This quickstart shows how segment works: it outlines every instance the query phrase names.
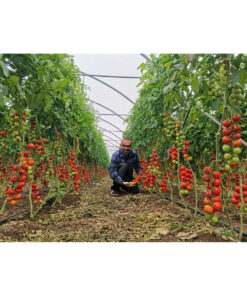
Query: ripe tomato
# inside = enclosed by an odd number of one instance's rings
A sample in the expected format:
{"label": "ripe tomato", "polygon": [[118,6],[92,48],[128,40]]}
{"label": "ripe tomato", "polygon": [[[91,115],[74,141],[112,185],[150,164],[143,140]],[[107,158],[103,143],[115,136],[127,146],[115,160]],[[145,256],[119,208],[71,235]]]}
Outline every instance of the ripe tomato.
{"label": "ripe tomato", "polygon": [[32,143],[29,143],[28,145],[28,149],[34,149],[35,147],[36,146]]}
{"label": "ripe tomato", "polygon": [[233,197],[231,200],[232,204],[238,204],[238,200]]}
{"label": "ripe tomato", "polygon": [[240,190],[240,186],[235,186],[234,191],[238,192],[239,194]]}
{"label": "ripe tomato", "polygon": [[218,179],[221,175],[219,171],[214,171],[213,176],[215,179]]}
{"label": "ripe tomato", "polygon": [[234,192],[233,197],[238,200],[238,198],[239,200],[241,196],[240,193]]}
{"label": "ripe tomato", "polygon": [[225,144],[227,144],[231,142],[231,140],[228,136],[224,136],[222,139],[222,142]]}
{"label": "ripe tomato", "polygon": [[204,211],[208,214],[212,214],[214,211],[213,207],[209,205],[205,205],[204,207]]}
{"label": "ripe tomato", "polygon": [[[239,202],[238,202],[237,206],[239,207],[237,208],[241,208],[241,204],[243,203]],[[243,204],[243,208],[245,208],[245,206],[247,205]]]}
{"label": "ripe tomato", "polygon": [[213,186],[218,187],[222,184],[221,180],[219,179],[215,179],[214,184],[213,182]]}
{"label": "ripe tomato", "polygon": [[216,187],[213,191],[212,189],[212,193],[217,196],[220,195],[221,191],[221,188],[220,187]]}
{"label": "ripe tomato", "polygon": [[28,157],[28,156],[30,152],[28,151],[24,151],[24,156],[27,157]]}
{"label": "ripe tomato", "polygon": [[10,203],[12,206],[16,205],[17,204],[17,200],[11,200]]}
{"label": "ripe tomato", "polygon": [[221,202],[215,202],[215,204],[214,202],[212,206],[214,210],[215,211],[221,211],[222,210],[222,206]]}
{"label": "ripe tomato", "polygon": [[232,145],[235,147],[241,147],[242,146],[242,142],[239,138],[239,140],[233,141]]}
{"label": "ripe tomato", "polygon": [[229,127],[232,123],[233,122],[224,120],[222,123],[223,126],[225,127]]}
{"label": "ripe tomato", "polygon": [[221,197],[219,196],[217,196],[212,199],[214,202],[221,202]]}
{"label": "ripe tomato", "polygon": [[232,127],[231,129],[227,130],[229,129],[223,129],[222,132],[224,136],[227,136],[231,134],[232,132]]}
{"label": "ripe tomato", "polygon": [[233,127],[234,131],[235,131],[239,132],[241,129],[242,128],[241,125],[235,125],[234,123]]}
{"label": "ripe tomato", "polygon": [[233,135],[233,138],[236,139],[240,139],[241,138],[241,134],[238,133],[238,134]]}
{"label": "ripe tomato", "polygon": [[233,114],[232,119],[234,122],[239,122],[241,118],[241,116],[239,115],[234,115]]}

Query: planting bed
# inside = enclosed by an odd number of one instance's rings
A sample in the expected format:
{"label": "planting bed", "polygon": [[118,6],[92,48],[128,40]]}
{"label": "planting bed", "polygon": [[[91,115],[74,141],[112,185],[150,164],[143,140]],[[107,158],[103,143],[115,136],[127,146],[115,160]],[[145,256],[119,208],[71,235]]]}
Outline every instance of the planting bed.
{"label": "planting bed", "polygon": [[[229,242],[235,240],[228,235],[229,230],[225,229],[219,225],[217,227],[213,226],[201,216],[195,219],[192,212],[183,208],[164,199],[153,193],[146,192],[143,188],[138,195],[124,194],[118,197],[114,197],[109,194],[109,189],[111,185],[111,181],[109,177],[105,177],[99,181],[94,181],[89,184],[85,185],[81,188],[81,193],[78,197],[72,193],[67,194],[63,199],[61,204],[56,203],[53,208],[50,204],[44,206],[43,208],[33,220],[30,218],[28,213],[24,213],[0,225],[0,241],[5,242],[15,241],[24,242],[65,242],[69,241],[74,242]],[[6,208],[4,215],[6,216],[13,212],[13,208]]]}

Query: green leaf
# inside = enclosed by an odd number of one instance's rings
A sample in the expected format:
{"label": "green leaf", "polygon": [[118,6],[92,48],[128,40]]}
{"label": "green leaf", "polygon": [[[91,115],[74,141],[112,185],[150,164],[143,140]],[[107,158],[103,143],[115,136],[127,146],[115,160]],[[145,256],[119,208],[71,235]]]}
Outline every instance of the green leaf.
{"label": "green leaf", "polygon": [[0,61],[0,64],[2,68],[4,74],[7,78],[9,75],[8,76],[9,72],[9,71],[6,65],[3,61]]}
{"label": "green leaf", "polygon": [[235,86],[237,82],[238,83],[240,81],[240,77],[241,71],[239,70],[235,70],[237,71],[233,72],[232,76],[232,80],[233,86]]}
{"label": "green leaf", "polygon": [[247,79],[247,71],[245,70],[243,70],[240,75],[241,84],[242,83],[246,83]]}
{"label": "green leaf", "polygon": [[193,78],[191,82],[191,85],[192,89],[195,93],[199,92],[199,81],[195,78]]}
{"label": "green leaf", "polygon": [[166,69],[166,73],[168,73],[172,62],[167,62],[165,65]]}
{"label": "green leaf", "polygon": [[0,96],[2,96],[2,97],[7,95],[8,93],[8,87],[0,83]]}

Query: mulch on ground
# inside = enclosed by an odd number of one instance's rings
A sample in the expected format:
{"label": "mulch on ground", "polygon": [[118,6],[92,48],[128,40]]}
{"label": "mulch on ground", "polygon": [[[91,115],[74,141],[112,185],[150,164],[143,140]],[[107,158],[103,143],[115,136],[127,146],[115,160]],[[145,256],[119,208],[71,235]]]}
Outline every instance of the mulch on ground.
{"label": "mulch on ground", "polygon": [[[231,237],[229,229],[224,229],[221,225],[214,226],[207,221],[201,216],[194,217],[194,213],[179,206],[155,194],[141,190],[140,194],[134,195],[125,193],[117,198],[110,195],[110,187],[112,182],[109,177],[104,177],[103,179],[92,182],[81,187],[79,197],[72,192],[63,197],[61,205],[57,203],[53,206],[46,204],[43,208],[33,220],[30,218],[28,213],[24,213],[11,219],[7,222],[0,225],[0,241],[3,242],[231,242],[236,241]],[[8,208],[4,214],[8,216]]]}

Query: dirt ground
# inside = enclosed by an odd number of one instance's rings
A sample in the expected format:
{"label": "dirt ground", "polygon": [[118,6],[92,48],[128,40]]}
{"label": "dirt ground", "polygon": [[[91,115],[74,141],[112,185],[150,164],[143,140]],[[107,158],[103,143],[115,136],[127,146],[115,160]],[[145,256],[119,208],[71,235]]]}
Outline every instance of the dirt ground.
{"label": "dirt ground", "polygon": [[[24,213],[15,217],[0,225],[0,241],[3,242],[233,242],[237,240],[232,238],[229,230],[220,225],[213,226],[202,216],[198,215],[195,220],[193,212],[185,209],[155,194],[141,190],[140,194],[134,195],[125,193],[117,198],[110,195],[111,180],[105,176],[102,180],[94,181],[81,187],[79,197],[71,193],[64,196],[61,204],[56,203],[54,206],[46,205],[43,208],[33,220],[29,218],[29,213]],[[4,214],[6,217],[8,213],[8,208]]]}

